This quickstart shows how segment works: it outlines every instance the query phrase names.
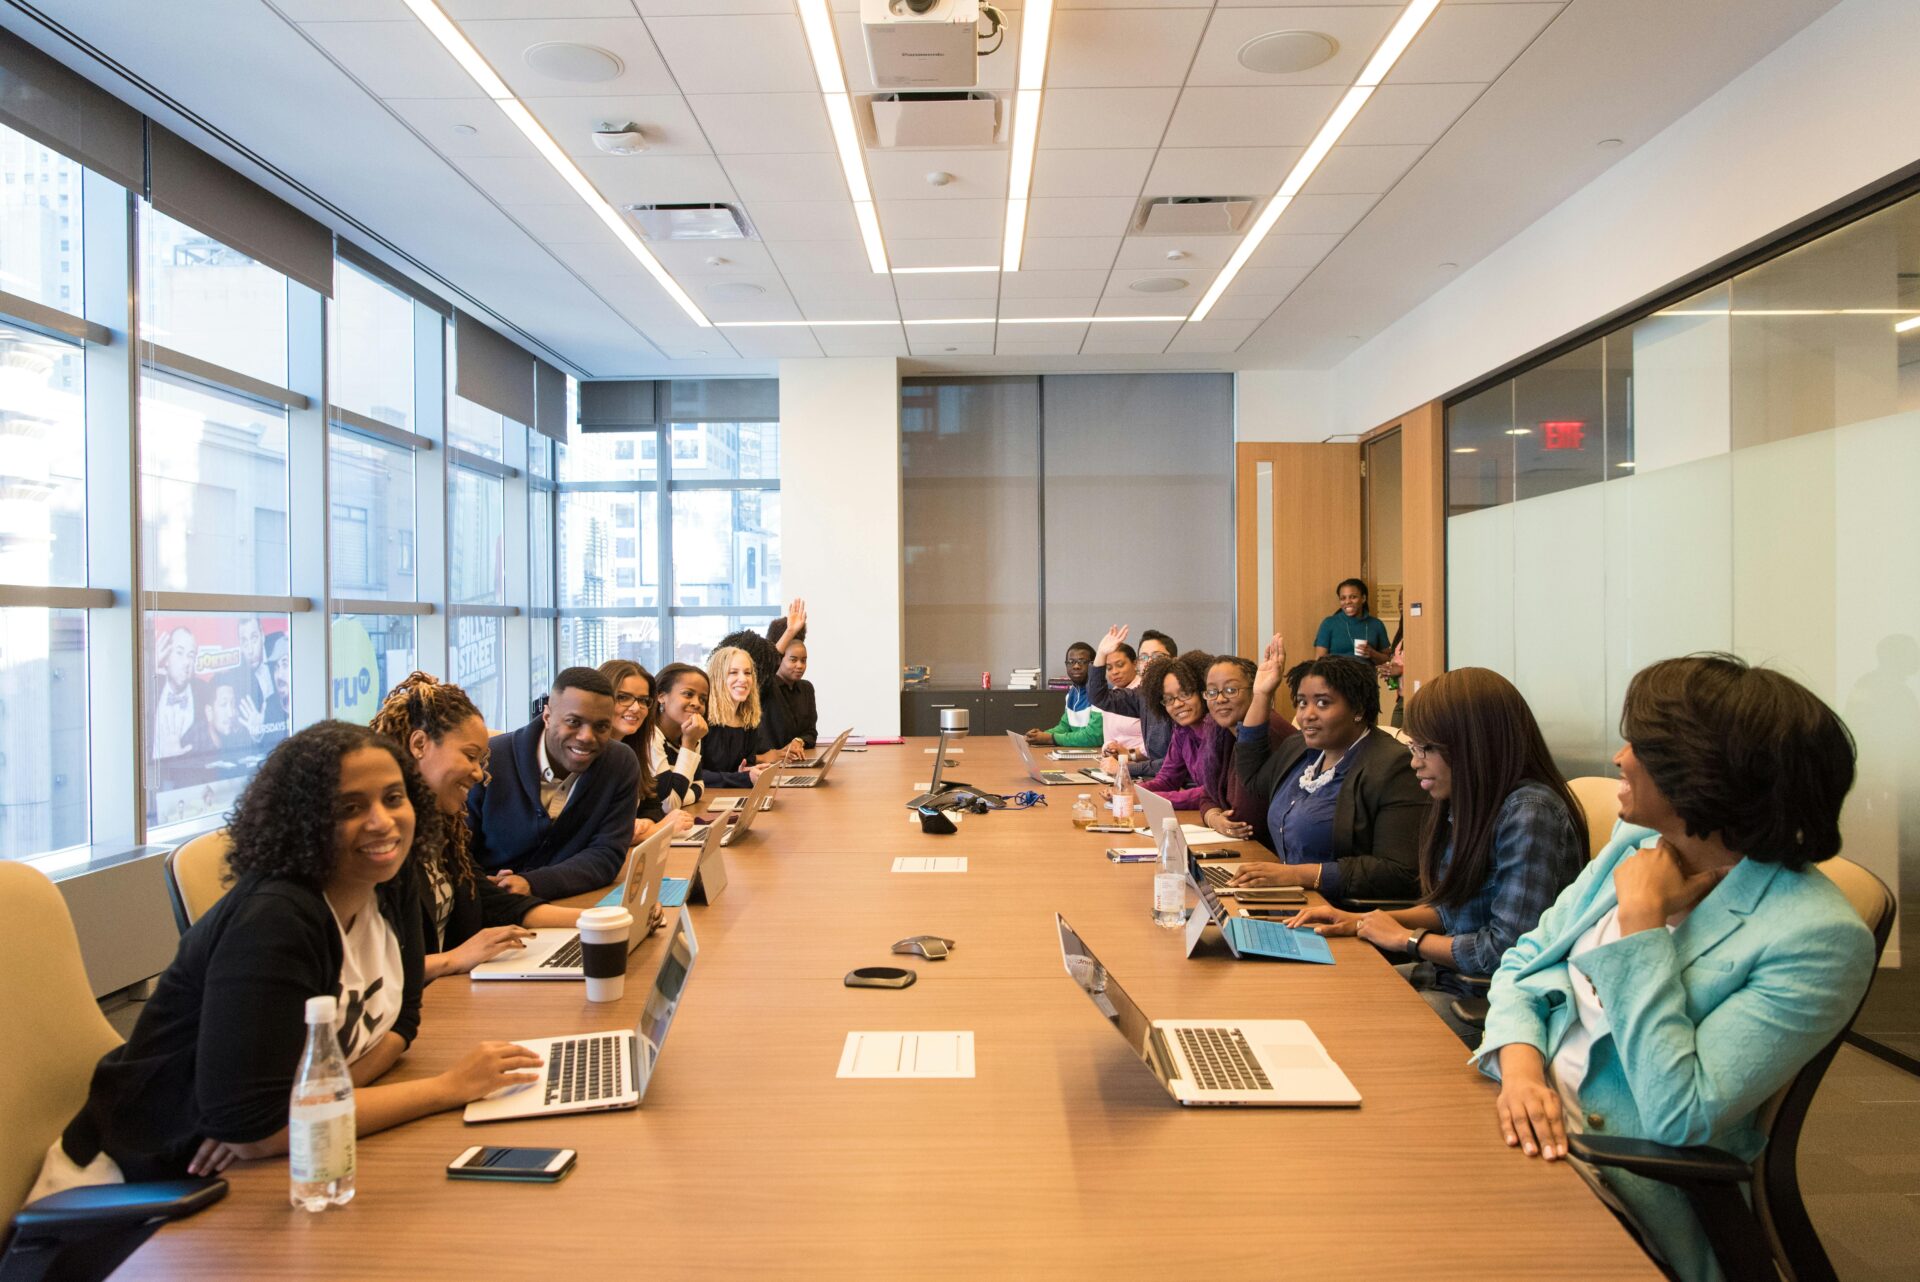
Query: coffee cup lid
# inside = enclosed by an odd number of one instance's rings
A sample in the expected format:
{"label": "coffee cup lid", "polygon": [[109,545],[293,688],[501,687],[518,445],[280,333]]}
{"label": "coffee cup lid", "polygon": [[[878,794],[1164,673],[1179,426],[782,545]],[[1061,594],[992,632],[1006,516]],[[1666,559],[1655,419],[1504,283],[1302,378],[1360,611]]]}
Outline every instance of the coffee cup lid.
{"label": "coffee cup lid", "polygon": [[578,921],[578,928],[613,929],[631,925],[633,918],[629,910],[622,906],[593,907],[583,911]]}

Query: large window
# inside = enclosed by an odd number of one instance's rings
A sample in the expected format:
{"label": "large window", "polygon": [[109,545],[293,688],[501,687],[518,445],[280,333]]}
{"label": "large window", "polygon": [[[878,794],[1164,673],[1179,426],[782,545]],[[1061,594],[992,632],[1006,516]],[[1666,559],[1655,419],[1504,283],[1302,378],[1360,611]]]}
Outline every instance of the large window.
{"label": "large window", "polygon": [[142,382],[141,485],[144,585],[150,590],[286,595],[288,587],[287,417],[284,408],[151,372]]}
{"label": "large window", "polygon": [[86,613],[78,610],[0,608],[0,723],[6,730],[0,741],[0,852],[7,857],[29,856],[85,843],[89,832],[87,760],[88,689]]}
{"label": "large window", "polygon": [[73,314],[80,314],[82,304],[82,173],[80,165],[15,131],[0,126],[0,291]]}
{"label": "large window", "polygon": [[0,583],[79,587],[87,580],[85,517],[86,482],[83,350],[80,345],[47,339],[0,323],[0,462]]}
{"label": "large window", "polygon": [[287,384],[288,284],[285,275],[142,203],[140,225],[143,258],[140,284],[142,335],[147,342],[275,386]]}

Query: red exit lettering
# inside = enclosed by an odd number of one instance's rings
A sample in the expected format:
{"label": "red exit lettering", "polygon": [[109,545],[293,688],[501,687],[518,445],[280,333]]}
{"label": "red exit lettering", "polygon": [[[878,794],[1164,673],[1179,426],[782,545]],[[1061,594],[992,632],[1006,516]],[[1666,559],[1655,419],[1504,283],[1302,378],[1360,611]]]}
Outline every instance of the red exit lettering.
{"label": "red exit lettering", "polygon": [[1543,450],[1581,450],[1584,445],[1584,431],[1585,425],[1583,421],[1544,421],[1540,424],[1543,438]]}

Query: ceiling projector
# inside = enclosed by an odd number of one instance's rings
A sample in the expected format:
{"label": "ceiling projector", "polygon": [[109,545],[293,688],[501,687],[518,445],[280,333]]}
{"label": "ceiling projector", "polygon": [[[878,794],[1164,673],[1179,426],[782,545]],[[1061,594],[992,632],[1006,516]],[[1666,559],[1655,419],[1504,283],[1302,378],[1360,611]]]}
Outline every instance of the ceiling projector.
{"label": "ceiling projector", "polygon": [[876,88],[883,90],[965,88],[977,84],[978,26],[981,15],[981,0],[861,0],[861,15],[869,62]]}
{"label": "ceiling projector", "polygon": [[617,155],[634,155],[645,151],[648,146],[647,138],[639,126],[630,122],[622,123],[602,122],[592,132],[592,141],[598,150]]}

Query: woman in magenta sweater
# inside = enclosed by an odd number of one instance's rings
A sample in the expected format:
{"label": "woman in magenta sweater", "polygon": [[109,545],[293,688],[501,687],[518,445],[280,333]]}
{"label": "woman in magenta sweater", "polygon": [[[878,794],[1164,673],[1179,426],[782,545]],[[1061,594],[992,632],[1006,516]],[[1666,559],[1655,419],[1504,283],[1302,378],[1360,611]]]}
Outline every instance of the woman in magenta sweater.
{"label": "woman in magenta sweater", "polygon": [[1235,733],[1207,715],[1204,693],[1208,670],[1213,661],[1210,655],[1190,650],[1177,656],[1157,657],[1147,664],[1140,689],[1142,710],[1147,717],[1173,723],[1166,756],[1158,773],[1140,786],[1164,797],[1174,809],[1199,809],[1207,803],[1210,782],[1219,775],[1220,762],[1231,757]]}

